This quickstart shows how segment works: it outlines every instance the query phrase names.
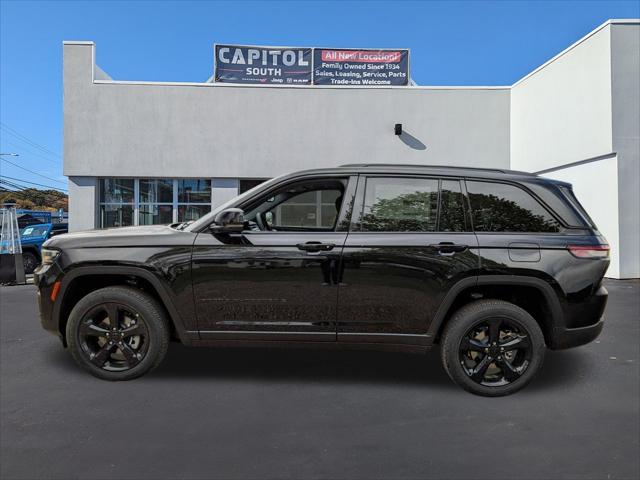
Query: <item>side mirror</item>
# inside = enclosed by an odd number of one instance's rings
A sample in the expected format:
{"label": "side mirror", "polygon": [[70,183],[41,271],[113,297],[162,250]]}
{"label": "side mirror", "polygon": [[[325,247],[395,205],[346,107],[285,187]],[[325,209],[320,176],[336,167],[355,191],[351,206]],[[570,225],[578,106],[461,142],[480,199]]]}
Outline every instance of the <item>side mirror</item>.
{"label": "side mirror", "polygon": [[217,214],[212,224],[210,224],[209,228],[212,233],[240,233],[248,227],[244,219],[244,213],[241,209],[235,208],[228,208]]}

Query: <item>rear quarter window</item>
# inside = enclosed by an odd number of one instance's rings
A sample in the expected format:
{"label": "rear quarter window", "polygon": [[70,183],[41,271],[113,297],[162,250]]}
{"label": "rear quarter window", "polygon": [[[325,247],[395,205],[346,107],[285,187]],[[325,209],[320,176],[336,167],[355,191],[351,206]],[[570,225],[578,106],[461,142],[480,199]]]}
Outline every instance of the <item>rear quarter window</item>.
{"label": "rear quarter window", "polygon": [[474,230],[480,232],[560,232],[560,224],[540,202],[523,189],[513,185],[495,182],[473,181],[467,181],[467,189],[471,206]]}

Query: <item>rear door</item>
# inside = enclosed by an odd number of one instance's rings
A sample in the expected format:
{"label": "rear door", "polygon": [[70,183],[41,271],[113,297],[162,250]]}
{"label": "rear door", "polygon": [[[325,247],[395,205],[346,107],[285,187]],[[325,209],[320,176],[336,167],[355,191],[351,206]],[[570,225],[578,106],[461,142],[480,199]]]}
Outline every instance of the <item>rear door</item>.
{"label": "rear door", "polygon": [[430,341],[427,332],[439,306],[452,286],[462,279],[476,276],[479,267],[478,246],[468,220],[461,181],[456,178],[440,178],[421,176],[360,176],[351,227],[343,252],[338,310],[338,341],[426,344]]}

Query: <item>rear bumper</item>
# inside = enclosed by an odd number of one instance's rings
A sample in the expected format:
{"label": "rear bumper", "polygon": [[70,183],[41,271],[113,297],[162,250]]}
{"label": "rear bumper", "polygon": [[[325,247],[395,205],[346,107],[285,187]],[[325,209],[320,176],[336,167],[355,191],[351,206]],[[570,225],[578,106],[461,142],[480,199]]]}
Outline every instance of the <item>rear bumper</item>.
{"label": "rear bumper", "polygon": [[552,349],[565,349],[580,346],[589,343],[598,337],[602,331],[604,326],[604,320],[603,315],[608,298],[608,291],[601,285],[596,293],[574,310],[572,317],[566,318],[573,328],[565,327],[555,327],[553,338],[549,347]]}
{"label": "rear bumper", "polygon": [[585,327],[557,330],[555,332],[554,338],[550,348],[554,350],[565,349],[580,346],[589,343],[598,337],[602,331],[604,326],[604,319],[601,318],[596,324]]}

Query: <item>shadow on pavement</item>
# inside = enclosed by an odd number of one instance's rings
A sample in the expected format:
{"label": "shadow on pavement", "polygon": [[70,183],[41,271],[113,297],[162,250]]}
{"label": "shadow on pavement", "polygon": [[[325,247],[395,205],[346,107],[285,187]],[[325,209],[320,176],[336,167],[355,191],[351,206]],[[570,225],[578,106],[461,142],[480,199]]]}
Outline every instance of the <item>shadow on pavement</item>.
{"label": "shadow on pavement", "polygon": [[[401,384],[443,388],[457,388],[447,376],[440,362],[439,349],[435,348],[426,355],[369,351],[288,349],[248,348],[220,348],[186,347],[173,343],[164,361],[147,379],[208,379],[304,382]],[[579,350],[548,352],[543,367],[527,390],[541,391],[560,388],[582,381],[578,373],[585,370],[586,356]],[[84,374],[65,350],[58,347],[51,354],[51,362],[58,367]]]}

